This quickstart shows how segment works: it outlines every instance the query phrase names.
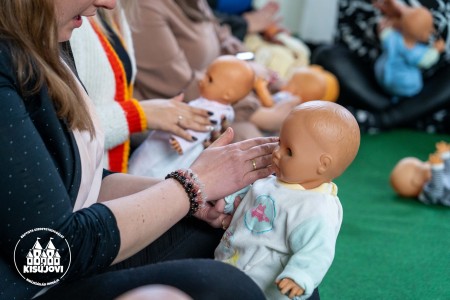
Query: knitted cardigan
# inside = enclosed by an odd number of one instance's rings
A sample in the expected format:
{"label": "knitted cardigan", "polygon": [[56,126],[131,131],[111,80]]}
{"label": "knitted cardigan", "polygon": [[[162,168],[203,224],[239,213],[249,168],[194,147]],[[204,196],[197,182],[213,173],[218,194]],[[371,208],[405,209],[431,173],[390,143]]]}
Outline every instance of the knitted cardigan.
{"label": "knitted cardigan", "polygon": [[90,97],[95,105],[105,133],[105,168],[117,172],[127,172],[130,144],[129,140],[131,133],[144,131],[146,127],[146,119],[139,102],[132,98],[132,90],[136,73],[136,65],[130,29],[123,14],[119,26],[121,30],[121,39],[129,54],[133,70],[131,82],[127,83],[125,71],[121,62],[106,36],[94,21],[83,17],[83,25],[79,29],[74,31],[70,41],[75,59],[75,63],[80,78],[85,86]]}

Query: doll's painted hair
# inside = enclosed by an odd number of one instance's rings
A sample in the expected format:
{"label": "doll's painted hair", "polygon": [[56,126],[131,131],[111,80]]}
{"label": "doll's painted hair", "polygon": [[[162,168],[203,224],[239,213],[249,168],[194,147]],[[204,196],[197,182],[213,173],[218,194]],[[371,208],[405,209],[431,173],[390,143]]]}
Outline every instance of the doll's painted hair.
{"label": "doll's painted hair", "polygon": [[307,111],[308,113],[301,115],[304,120],[304,124],[309,127],[311,135],[322,148],[333,155],[333,159],[337,162],[337,167],[334,176],[335,178],[342,174],[355,158],[359,149],[360,141],[360,131],[356,120],[352,114],[341,105],[327,101],[308,101],[294,108]]}

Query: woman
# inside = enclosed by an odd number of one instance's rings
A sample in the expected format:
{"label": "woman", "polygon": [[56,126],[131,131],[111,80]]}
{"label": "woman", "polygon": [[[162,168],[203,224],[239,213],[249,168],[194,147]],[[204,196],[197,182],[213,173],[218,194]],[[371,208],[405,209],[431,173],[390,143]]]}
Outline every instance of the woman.
{"label": "woman", "polygon": [[[0,0],[0,111],[0,130],[3,143],[1,159],[0,202],[1,219],[0,224],[0,296],[7,299],[29,299],[38,294],[36,299],[80,299],[84,297],[110,299],[136,287],[156,283],[177,287],[196,299],[208,298],[211,294],[229,298],[232,294],[243,298],[249,296],[248,292],[260,295],[260,291],[249,278],[232,268],[211,260],[189,260],[163,261],[173,258],[179,258],[211,255],[214,245],[198,243],[197,236],[203,234],[204,240],[217,245],[219,233],[204,224],[218,228],[229,224],[231,218],[223,214],[223,200],[218,200],[215,206],[209,201],[220,199],[259,178],[267,176],[273,171],[269,165],[276,138],[263,138],[227,145],[233,139],[233,131],[229,130],[201,155],[188,171],[173,172],[163,181],[117,173],[102,177],[103,134],[86,93],[68,66],[61,60],[59,42],[68,41],[74,29],[82,25],[82,16],[93,16],[99,7],[113,8],[116,0]],[[158,263],[139,268],[116,271],[107,270],[109,265],[117,263],[117,269],[125,267],[120,263],[143,249],[145,255],[153,251],[160,256],[149,257]],[[183,227],[188,234],[176,237],[167,231],[172,227],[176,229]],[[237,281],[232,291],[220,279],[224,273],[229,280]],[[196,217],[182,219],[187,213]]]}
{"label": "woman", "polygon": [[[233,54],[245,50],[242,43],[230,33],[227,27],[219,25],[206,0],[143,0],[137,2],[139,14],[133,31],[133,35],[138,71],[136,79],[136,85],[135,94],[137,99],[146,99],[156,97],[172,97],[183,91],[185,95],[185,100],[189,101],[199,97],[199,91],[197,83],[202,77],[205,69],[216,58],[222,54]],[[299,103],[298,99],[292,99],[269,108],[261,106],[257,97],[252,93],[234,106],[236,113],[235,122],[231,125],[238,135],[237,140],[261,135],[260,131],[278,131],[282,121],[295,105]],[[274,74],[261,65],[254,65],[258,75],[268,80],[275,79],[275,77],[268,78],[267,74]]]}
{"label": "woman", "polygon": [[[189,140],[193,139],[184,129],[191,129],[199,131],[208,131],[211,126],[207,110],[193,108],[182,102],[182,94],[169,101],[162,99],[145,100],[140,102],[132,98],[136,70],[133,45],[129,26],[124,13],[132,14],[136,1],[123,1],[123,6],[119,1],[119,7],[112,11],[104,10],[99,10],[99,16],[90,17],[83,21],[81,28],[74,33],[70,41],[74,56],[78,74],[95,106],[105,132],[105,150],[104,167],[112,171],[119,172],[127,172],[128,159],[130,155],[130,136],[135,133],[140,133],[148,129],[157,129],[169,132]],[[178,119],[182,117],[182,123]]]}

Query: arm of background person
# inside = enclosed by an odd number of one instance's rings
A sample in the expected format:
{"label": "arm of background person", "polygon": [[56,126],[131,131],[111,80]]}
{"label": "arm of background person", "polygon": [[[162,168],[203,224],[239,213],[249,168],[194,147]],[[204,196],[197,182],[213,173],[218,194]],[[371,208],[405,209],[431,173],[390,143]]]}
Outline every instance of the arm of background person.
{"label": "arm of background person", "polygon": [[159,5],[154,5],[152,1],[139,1],[140,18],[133,33],[133,37],[138,68],[138,74],[135,89],[135,94],[140,100],[154,97],[159,98],[168,98],[173,97],[184,91],[185,100],[191,100],[199,97],[199,91],[197,85],[197,81],[201,78],[202,74],[193,70],[190,65],[183,51],[180,47],[167,20],[167,13],[160,9]]}

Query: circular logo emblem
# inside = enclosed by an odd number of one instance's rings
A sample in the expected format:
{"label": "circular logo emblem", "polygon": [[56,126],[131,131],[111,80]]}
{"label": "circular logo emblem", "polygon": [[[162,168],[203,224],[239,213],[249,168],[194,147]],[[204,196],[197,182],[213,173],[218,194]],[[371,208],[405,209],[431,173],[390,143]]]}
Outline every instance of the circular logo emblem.
{"label": "circular logo emblem", "polygon": [[67,272],[70,266],[71,258],[71,254],[69,244],[62,234],[52,229],[46,228],[35,228],[24,233],[20,238],[15,247],[14,254],[14,262],[17,270],[22,277],[31,284],[42,286],[52,285],[58,282]]}

